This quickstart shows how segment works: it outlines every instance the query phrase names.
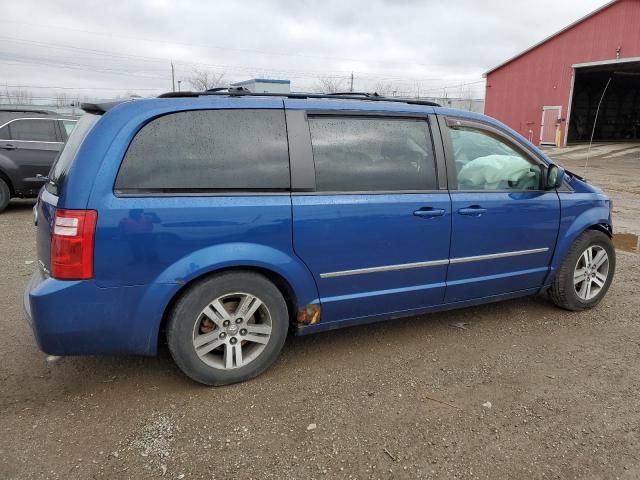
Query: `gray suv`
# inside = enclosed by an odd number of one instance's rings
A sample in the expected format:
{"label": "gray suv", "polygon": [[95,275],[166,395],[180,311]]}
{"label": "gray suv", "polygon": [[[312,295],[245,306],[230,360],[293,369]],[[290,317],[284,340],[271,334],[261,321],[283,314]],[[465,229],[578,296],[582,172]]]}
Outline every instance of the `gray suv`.
{"label": "gray suv", "polygon": [[51,166],[76,123],[76,118],[68,117],[44,110],[32,110],[0,109],[0,213],[4,210],[12,197],[23,198],[36,197],[49,172]]}

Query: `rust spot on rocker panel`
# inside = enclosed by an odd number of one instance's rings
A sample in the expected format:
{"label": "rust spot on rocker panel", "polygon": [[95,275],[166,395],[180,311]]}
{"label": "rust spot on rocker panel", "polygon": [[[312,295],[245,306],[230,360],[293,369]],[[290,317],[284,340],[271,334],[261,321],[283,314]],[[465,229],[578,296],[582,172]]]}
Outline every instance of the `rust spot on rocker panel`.
{"label": "rust spot on rocker panel", "polygon": [[306,306],[297,312],[297,323],[304,325],[312,325],[317,324],[320,320],[320,316],[321,310],[319,305],[315,304],[310,304]]}

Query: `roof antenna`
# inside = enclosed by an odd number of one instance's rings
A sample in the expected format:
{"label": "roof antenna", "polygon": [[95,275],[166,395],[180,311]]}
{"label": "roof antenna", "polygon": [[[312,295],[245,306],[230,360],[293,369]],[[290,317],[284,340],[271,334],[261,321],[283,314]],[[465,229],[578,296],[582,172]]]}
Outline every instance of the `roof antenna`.
{"label": "roof antenna", "polygon": [[600,108],[608,88],[611,82],[613,75],[610,75],[602,94],[602,95],[598,104],[594,121],[592,132],[590,139],[589,146],[585,163],[584,170],[586,175],[589,160],[596,127]]}

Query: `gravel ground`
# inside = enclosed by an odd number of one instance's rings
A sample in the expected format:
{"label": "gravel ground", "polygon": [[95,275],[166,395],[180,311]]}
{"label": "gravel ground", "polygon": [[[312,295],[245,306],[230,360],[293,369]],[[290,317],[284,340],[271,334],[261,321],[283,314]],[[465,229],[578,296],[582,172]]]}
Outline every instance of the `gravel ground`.
{"label": "gravel ground", "polygon": [[243,384],[214,389],[198,386],[181,375],[164,349],[157,358],[117,357],[70,357],[48,362],[36,345],[22,315],[22,291],[34,266],[35,252],[30,202],[15,202],[0,217],[0,449],[0,478],[17,479],[158,478],[185,479],[260,478],[483,478],[640,479],[640,305],[640,255],[619,251],[617,276],[605,300],[594,310],[581,313],[564,312],[538,297],[289,339],[281,358],[266,374]]}

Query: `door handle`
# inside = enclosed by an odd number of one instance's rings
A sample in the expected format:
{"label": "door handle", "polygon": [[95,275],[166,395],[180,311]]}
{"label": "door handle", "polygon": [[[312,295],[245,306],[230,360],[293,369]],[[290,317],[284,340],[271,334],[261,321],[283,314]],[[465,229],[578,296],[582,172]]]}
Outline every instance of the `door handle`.
{"label": "door handle", "polygon": [[462,208],[458,210],[458,214],[462,215],[473,216],[481,216],[486,213],[487,213],[487,209],[476,205],[472,205],[472,206],[466,208]]}
{"label": "door handle", "polygon": [[2,148],[6,150],[14,150],[18,148],[15,145],[11,144],[2,144],[4,145],[0,145],[0,148]]}
{"label": "door handle", "polygon": [[435,209],[431,207],[424,207],[413,212],[415,216],[426,218],[431,218],[443,216],[445,213],[445,209]]}

